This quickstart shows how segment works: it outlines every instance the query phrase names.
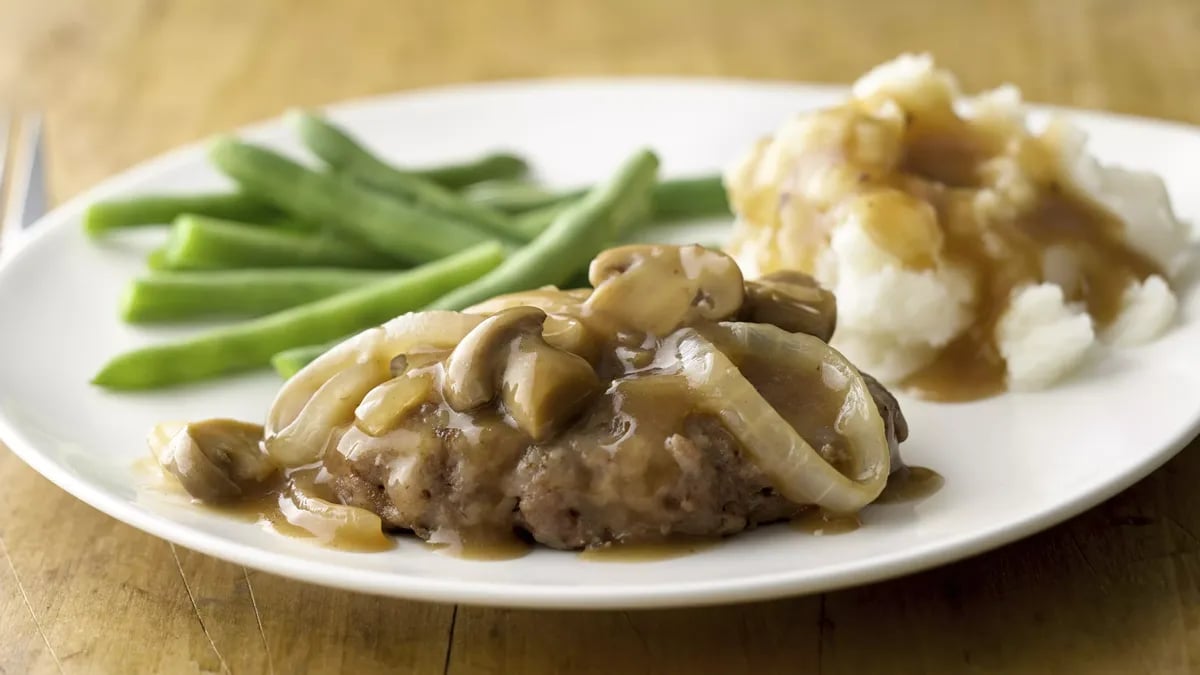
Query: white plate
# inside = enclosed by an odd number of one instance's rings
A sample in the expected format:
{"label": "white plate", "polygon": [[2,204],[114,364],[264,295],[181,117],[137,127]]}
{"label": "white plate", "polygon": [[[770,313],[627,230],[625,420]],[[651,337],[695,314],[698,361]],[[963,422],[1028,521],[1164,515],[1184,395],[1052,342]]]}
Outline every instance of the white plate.
{"label": "white plate", "polygon": [[[1150,346],[1107,354],[1068,382],[1047,392],[1006,396],[967,405],[940,405],[902,400],[913,434],[903,449],[908,462],[934,468],[946,477],[945,488],[921,503],[874,507],[863,513],[864,527],[847,535],[817,537],[776,525],[735,537],[712,549],[673,560],[631,563],[587,562],[570,553],[541,550],[511,562],[473,562],[443,557],[409,537],[388,553],[356,554],[325,550],[198,510],[138,498],[142,478],[132,465],[145,455],[143,436],[155,422],[216,416],[260,420],[278,382],[270,373],[155,394],[108,394],[86,384],[108,356],[182,331],[129,329],[116,319],[117,299],[126,280],[140,271],[146,236],[88,243],[81,234],[80,213],[88,200],[145,191],[192,190],[223,185],[195,146],[170,154],[113,179],[48,215],[0,274],[0,437],[37,471],[89,504],[152,534],[221,558],[298,579],[367,592],[438,601],[537,607],[644,607],[740,601],[831,589],[906,573],[980,552],[1056,523],[1110,496],[1159,466],[1196,434],[1200,407],[1200,306],[1195,293],[1185,292],[1180,326]],[[840,90],[793,85],[690,80],[597,80],[501,84],[445,89],[338,106],[333,116],[388,156],[412,165],[464,157],[503,147],[528,155],[546,180],[574,185],[601,177],[635,147],[649,144],[661,152],[666,175],[717,170],[791,114],[835,100]],[[1164,173],[1180,213],[1193,221],[1200,212],[1200,131],[1179,125],[1078,112],[1101,158]],[[248,136],[288,150],[298,150],[287,131],[274,121],[249,130]]]}

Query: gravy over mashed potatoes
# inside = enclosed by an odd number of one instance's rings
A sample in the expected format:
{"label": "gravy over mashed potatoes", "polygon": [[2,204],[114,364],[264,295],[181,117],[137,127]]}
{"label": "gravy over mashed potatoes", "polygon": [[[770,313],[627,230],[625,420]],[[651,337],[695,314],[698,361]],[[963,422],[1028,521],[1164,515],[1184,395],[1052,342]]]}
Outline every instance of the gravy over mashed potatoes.
{"label": "gravy over mashed potatoes", "polygon": [[1009,86],[974,97],[963,97],[952,74],[936,69],[928,56],[903,56],[872,71],[854,84],[850,100],[837,107],[796,117],[730,169],[725,181],[738,218],[730,249],[749,277],[788,268],[810,273],[838,297],[838,328],[832,342],[859,366],[929,399],[970,400],[1012,389],[1044,388],[1078,365],[1098,337],[1123,346],[1153,339],[1172,322],[1177,302],[1167,280],[1181,268],[1191,233],[1172,213],[1166,192],[1158,176],[1099,165],[1085,150],[1083,132],[1057,118],[1038,134],[1028,129],[1018,92]]}

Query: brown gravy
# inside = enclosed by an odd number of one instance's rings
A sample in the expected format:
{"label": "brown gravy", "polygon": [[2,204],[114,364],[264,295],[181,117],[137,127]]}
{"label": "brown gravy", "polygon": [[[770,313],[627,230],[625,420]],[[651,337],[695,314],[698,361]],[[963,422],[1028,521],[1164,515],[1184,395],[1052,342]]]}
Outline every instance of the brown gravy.
{"label": "brown gravy", "polygon": [[915,466],[906,466],[891,474],[883,491],[874,503],[878,504],[905,503],[923,500],[940,490],[944,484],[944,478],[937,472],[925,467]]}
{"label": "brown gravy", "polygon": [[821,368],[803,372],[780,370],[777,365],[751,355],[743,355],[737,364],[741,371],[768,403],[827,461],[840,471],[847,471],[846,460],[850,455],[850,442],[835,426],[826,422],[837,418],[839,407],[836,402],[827,397],[798,395],[797,392],[819,391],[823,386]]}
{"label": "brown gravy", "polygon": [[[813,273],[836,213],[844,205],[868,209],[875,217],[860,219],[874,243],[891,253],[908,269],[925,270],[943,260],[972,274],[976,301],[971,324],[925,366],[909,376],[901,386],[924,399],[963,402],[999,394],[1006,389],[1006,365],[995,341],[995,328],[1016,289],[1030,284],[1053,283],[1062,287],[1066,301],[1083,304],[1098,329],[1108,326],[1120,312],[1126,287],[1154,275],[1165,276],[1157,264],[1126,244],[1122,220],[1071,184],[1048,137],[1036,137],[999,119],[965,119],[956,113],[950,91],[924,90],[893,100],[905,109],[903,121],[879,113],[878,100],[855,100],[817,114],[809,147],[794,156],[787,180],[757,184],[733,197],[743,219],[787,233],[786,252],[760,253],[766,271],[778,270],[784,257],[804,272]],[[760,163],[770,142],[760,141],[753,156]],[[1016,165],[1021,178],[1004,178]]]}
{"label": "brown gravy", "polygon": [[995,135],[982,133],[973,129],[963,120],[947,109],[908,114],[904,143],[904,151],[900,170],[952,188],[974,188],[980,185],[980,165],[1002,149],[1002,143]]}
{"label": "brown gravy", "polygon": [[532,549],[532,544],[516,537],[510,539],[486,543],[465,544],[459,543],[438,543],[426,542],[424,546],[440,555],[474,561],[502,561],[522,558],[530,553]]}
{"label": "brown gravy", "polygon": [[[1162,272],[1156,264],[1124,242],[1124,226],[1118,217],[1064,181],[1058,164],[1040,139],[1026,138],[1018,158],[1024,170],[1038,181],[1035,199],[1012,219],[980,214],[974,203],[987,163],[1003,149],[990,130],[973,127],[948,109],[911,118],[904,139],[905,152],[899,175],[892,177],[893,185],[933,205],[941,232],[942,254],[950,262],[974,272],[978,300],[971,326],[941,351],[932,363],[908,377],[903,386],[921,397],[941,401],[964,401],[987,397],[1005,391],[1005,364],[996,344],[995,329],[1015,290],[1024,285],[1051,282],[1062,287],[1066,301],[1082,303],[1099,329],[1109,325],[1119,314],[1127,286]],[[872,238],[886,249],[903,250],[905,241],[890,241],[888,232],[871,231]]]}
{"label": "brown gravy", "polygon": [[[1015,290],[1023,285],[1053,282],[1062,287],[1066,301],[1082,303],[1100,329],[1110,324],[1120,312],[1124,291],[1130,284],[1162,272],[1154,263],[1122,242],[1123,223],[1100,205],[1054,181],[1043,186],[1033,209],[1011,222],[976,223],[965,207],[955,207],[953,194],[939,202],[939,218],[944,236],[946,258],[975,271],[978,295],[974,321],[964,333],[943,348],[934,361],[905,380],[904,386],[924,398],[942,401],[967,401],[997,394],[1005,391],[1005,364],[995,341],[995,329]],[[988,251],[985,240],[994,248]]]}
{"label": "brown gravy", "polygon": [[674,559],[693,554],[716,547],[720,543],[719,539],[707,537],[676,537],[666,541],[639,543],[628,543],[616,544],[604,547],[586,549],[578,553],[578,558],[591,562],[610,562],[627,563],[650,562]]}
{"label": "brown gravy", "polygon": [[320,499],[336,504],[338,500],[327,487],[316,481],[317,469],[300,469],[289,473],[288,477],[276,482],[261,494],[228,504],[209,504],[197,502],[205,508],[241,521],[260,524],[284,536],[302,539],[313,539],[322,546],[338,550],[357,552],[375,552],[389,550],[395,547],[395,541],[380,530],[366,535],[361,529],[336,527],[327,520],[313,515],[296,507],[290,492],[296,485]]}
{"label": "brown gravy", "polygon": [[861,522],[857,515],[841,516],[829,514],[817,508],[810,508],[790,520],[789,525],[792,529],[812,535],[823,536],[850,533],[860,528]]}
{"label": "brown gravy", "polygon": [[[317,529],[309,522],[300,525],[281,508],[281,500],[286,500],[286,481],[281,480],[261,495],[225,505],[211,505],[192,499],[193,504],[238,521],[260,524],[283,536],[313,540],[323,547],[352,552],[376,552],[395,549],[395,538],[381,531],[378,537],[347,537],[328,527]],[[615,544],[603,547],[585,549],[576,553],[579,559],[590,562],[611,563],[634,563],[672,560],[715,548],[723,540],[712,537],[689,537],[677,536],[665,541]],[[937,492],[944,483],[944,478],[932,469],[916,466],[908,466],[892,473],[884,490],[874,503],[885,504],[919,501]],[[533,550],[533,544],[516,536],[505,540],[474,544],[425,542],[426,548],[441,555],[472,561],[503,561],[523,558]],[[825,536],[853,532],[862,525],[858,516],[835,516],[811,507],[787,522],[790,528],[810,535]],[[187,496],[174,479],[161,470],[153,457],[135,462],[135,471],[158,478],[155,487],[173,495]],[[303,469],[298,472],[309,490],[314,485],[315,469]],[[326,494],[330,501],[336,501],[332,494]]]}

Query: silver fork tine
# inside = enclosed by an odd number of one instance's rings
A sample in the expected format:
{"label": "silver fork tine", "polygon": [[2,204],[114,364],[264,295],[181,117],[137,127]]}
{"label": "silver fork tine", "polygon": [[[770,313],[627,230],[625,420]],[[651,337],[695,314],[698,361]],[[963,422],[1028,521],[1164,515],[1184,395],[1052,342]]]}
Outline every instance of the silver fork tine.
{"label": "silver fork tine", "polygon": [[8,170],[7,199],[3,206],[3,216],[0,220],[0,256],[12,252],[21,232],[38,219],[45,211],[48,205],[41,138],[42,134],[41,118],[37,115],[30,114],[19,117],[14,121],[10,116],[9,125],[15,125],[10,134],[15,140],[8,153],[11,157]]}
{"label": "silver fork tine", "polygon": [[[0,113],[0,213],[2,213],[6,202],[6,173],[8,144],[11,127],[11,119],[9,115],[5,113]],[[2,228],[4,220],[0,218],[0,233],[3,232]]]}
{"label": "silver fork tine", "polygon": [[4,221],[10,237],[18,230],[24,230],[44,214],[48,205],[42,144],[42,120],[38,114],[26,114],[19,120],[18,133],[13,159],[10,192]]}

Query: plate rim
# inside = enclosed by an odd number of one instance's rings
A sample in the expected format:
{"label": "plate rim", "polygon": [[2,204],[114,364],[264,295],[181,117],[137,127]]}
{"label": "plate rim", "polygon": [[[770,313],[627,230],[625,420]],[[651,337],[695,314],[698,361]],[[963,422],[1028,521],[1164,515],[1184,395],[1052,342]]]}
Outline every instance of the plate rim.
{"label": "plate rim", "polygon": [[[725,580],[690,581],[671,584],[623,584],[614,586],[530,585],[463,579],[437,579],[360,569],[349,575],[342,564],[318,561],[231,541],[179,523],[167,517],[135,508],[133,504],[108,494],[39,450],[0,406],[0,438],[18,458],[62,490],[107,515],[160,539],[250,568],[324,586],[418,601],[518,608],[581,609],[659,608],[725,604],[825,592],[897,577],[971,557],[1054,526],[1118,494],[1167,462],[1200,434],[1200,415],[1155,453],[1150,453],[1115,478],[1108,476],[1079,488],[1071,497],[1021,520],[1003,523],[949,540],[903,550],[903,555],[864,557],[816,576],[795,577],[795,572],[772,573]],[[639,76],[635,77],[559,77],[451,84],[354,98],[317,107],[335,116],[352,114],[363,107],[387,107],[417,100],[580,87],[729,87],[803,95],[834,95],[847,91],[845,85],[736,78]],[[15,262],[56,235],[69,236],[64,230],[93,201],[115,194],[156,174],[189,163],[204,151],[206,139],[173,148],[121,171],[82,191],[38,219],[32,230],[0,258],[0,284],[4,283]],[[1200,127],[1180,122],[1076,108],[1028,104],[1030,111],[1066,114],[1110,123],[1131,124],[1200,137]],[[252,137],[273,133],[283,121],[277,115],[224,132]]]}

